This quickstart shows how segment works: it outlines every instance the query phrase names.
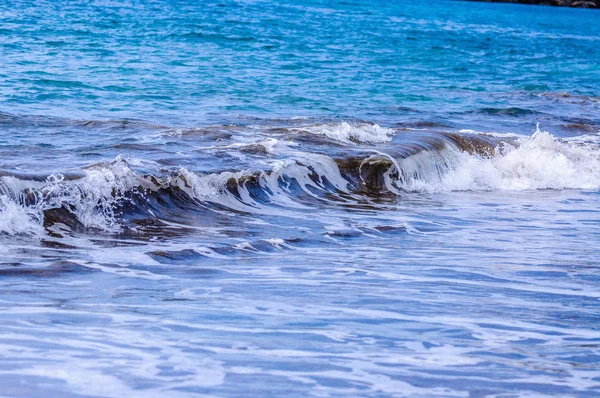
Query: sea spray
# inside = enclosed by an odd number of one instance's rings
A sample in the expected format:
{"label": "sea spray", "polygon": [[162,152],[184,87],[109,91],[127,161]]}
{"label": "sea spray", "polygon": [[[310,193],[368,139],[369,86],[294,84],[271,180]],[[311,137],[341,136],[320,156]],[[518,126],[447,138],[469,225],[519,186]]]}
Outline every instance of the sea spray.
{"label": "sea spray", "polygon": [[395,183],[405,191],[440,192],[446,191],[489,190],[578,189],[600,189],[600,149],[597,145],[565,141],[537,128],[531,137],[521,137],[509,142],[501,141],[497,146],[493,155],[489,157],[469,154],[455,149],[450,145],[440,152],[423,152],[400,161],[400,178]]}

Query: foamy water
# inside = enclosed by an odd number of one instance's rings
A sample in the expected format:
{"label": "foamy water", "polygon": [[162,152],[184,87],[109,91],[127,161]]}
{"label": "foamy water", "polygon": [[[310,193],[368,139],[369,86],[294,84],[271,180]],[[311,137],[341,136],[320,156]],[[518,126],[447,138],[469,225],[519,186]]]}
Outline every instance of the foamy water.
{"label": "foamy water", "polygon": [[395,133],[393,129],[382,127],[376,124],[372,125],[368,124],[350,124],[346,122],[341,123],[316,125],[307,127],[305,131],[307,131],[312,134],[325,136],[334,140],[347,143],[353,142],[362,143],[379,143],[391,141],[392,137]]}
{"label": "foamy water", "polygon": [[[241,383],[256,395],[301,394],[395,395],[399,391],[414,396],[465,396],[473,388],[490,390],[557,391],[578,395],[596,389],[598,373],[590,349],[598,343],[594,307],[600,297],[595,286],[595,242],[600,232],[598,211],[600,164],[598,146],[587,141],[561,139],[539,128],[529,136],[491,137],[487,134],[418,132],[393,136],[391,143],[354,142],[347,148],[302,137],[303,128],[277,129],[276,136],[255,126],[250,140],[245,133],[218,145],[189,147],[189,153],[223,154],[245,165],[232,170],[203,172],[192,167],[166,166],[131,155],[88,166],[73,174],[0,176],[4,304],[3,349],[13,365],[0,373],[9,395],[34,395],[53,390],[88,396],[236,394]],[[489,370],[490,362],[504,371]],[[182,136],[160,136],[175,141]]]}
{"label": "foamy water", "polygon": [[530,137],[523,137],[511,142],[501,142],[490,155],[477,156],[450,148],[438,153],[420,153],[402,160],[398,167],[402,176],[399,185],[404,190],[432,192],[441,191],[496,190],[502,191],[546,189],[578,189],[597,190],[600,186],[600,151],[597,144],[561,140],[538,128]]}

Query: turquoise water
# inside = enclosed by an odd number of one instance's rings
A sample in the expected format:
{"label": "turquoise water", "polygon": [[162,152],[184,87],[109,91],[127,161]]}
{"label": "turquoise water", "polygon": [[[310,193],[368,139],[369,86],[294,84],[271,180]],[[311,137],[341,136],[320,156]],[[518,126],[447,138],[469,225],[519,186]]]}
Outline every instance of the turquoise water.
{"label": "turquoise water", "polygon": [[[2,109],[9,113],[80,118],[131,118],[162,123],[190,125],[237,120],[239,116],[277,117],[310,116],[365,119],[395,123],[407,120],[432,119],[454,125],[471,127],[471,113],[488,108],[521,108],[542,114],[539,118],[598,116],[558,101],[551,95],[540,94],[564,92],[590,97],[598,96],[600,60],[597,11],[440,1],[427,5],[411,2],[294,2],[283,4],[262,1],[222,2],[131,2],[122,7],[119,2],[3,2],[0,17],[2,40]],[[521,128],[531,131],[531,124]]]}
{"label": "turquoise water", "polygon": [[280,3],[261,1],[163,1],[6,1],[0,7],[0,395],[12,397],[315,396],[572,396],[593,397],[600,394],[599,269],[600,209],[600,11],[454,1],[413,2],[303,1]]}

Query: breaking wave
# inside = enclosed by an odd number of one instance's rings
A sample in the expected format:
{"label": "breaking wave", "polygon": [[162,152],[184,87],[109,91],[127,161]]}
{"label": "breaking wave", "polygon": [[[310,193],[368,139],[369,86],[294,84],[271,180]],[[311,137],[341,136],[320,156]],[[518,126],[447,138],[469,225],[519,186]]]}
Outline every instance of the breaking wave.
{"label": "breaking wave", "polygon": [[425,153],[402,160],[398,164],[396,172],[398,176],[395,185],[403,190],[428,192],[479,190],[523,190],[546,189],[600,189],[600,150],[597,145],[559,140],[547,132],[542,131],[538,128],[532,136],[518,138],[511,142],[502,142],[495,147],[493,156],[473,156],[461,151],[447,150],[436,153]]}
{"label": "breaking wave", "polygon": [[43,178],[11,175],[0,176],[0,232],[7,234],[39,234],[56,224],[62,224],[72,229],[90,229],[117,232],[137,226],[170,221],[174,217],[185,219],[188,211],[228,211],[262,214],[283,210],[293,211],[340,203],[363,203],[373,197],[409,195],[413,192],[440,192],[478,190],[600,189],[600,150],[597,143],[561,140],[539,129],[530,137],[491,138],[482,136],[441,133],[435,138],[424,138],[417,144],[386,147],[385,152],[373,149],[351,152],[339,157],[307,152],[294,152],[293,157],[265,162],[265,169],[198,173],[185,168],[179,168],[144,174],[134,171],[133,163],[119,157],[112,162],[89,166],[79,175],[54,174]]}

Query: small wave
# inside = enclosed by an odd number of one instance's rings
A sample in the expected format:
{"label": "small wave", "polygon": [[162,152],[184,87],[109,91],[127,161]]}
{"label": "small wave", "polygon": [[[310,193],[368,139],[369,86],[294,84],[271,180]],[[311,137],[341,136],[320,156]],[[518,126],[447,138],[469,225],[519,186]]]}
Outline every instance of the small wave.
{"label": "small wave", "polygon": [[573,143],[577,143],[590,144],[600,145],[600,134],[582,134],[584,135],[579,135],[572,137],[564,138],[565,141]]}
{"label": "small wave", "polygon": [[580,104],[589,103],[600,103],[600,97],[581,95],[565,92],[546,92],[548,91],[537,94],[537,96],[546,98],[555,101],[560,102],[564,102]]}
{"label": "small wave", "polygon": [[399,161],[394,172],[396,177],[393,185],[405,191],[433,192],[477,190],[524,190],[547,189],[600,189],[600,149],[595,145],[561,141],[547,132],[542,131],[538,128],[533,135],[527,138],[519,138],[512,144],[506,142],[496,147],[494,155],[489,157],[475,156],[449,148],[437,153],[422,153]]}
{"label": "small wave", "polygon": [[343,192],[347,190],[348,181],[343,178],[335,161],[327,156],[308,153],[302,153],[302,160],[295,160],[291,159],[272,162],[272,169],[268,171],[255,171],[225,172],[200,175],[183,168],[167,183],[171,186],[179,188],[189,196],[200,201],[214,203],[234,210],[255,213],[265,212],[265,206],[281,206],[289,208],[307,208],[298,199],[302,196],[314,199],[319,199],[318,192]]}
{"label": "small wave", "polygon": [[595,124],[576,121],[574,122],[560,125],[562,128],[568,131],[581,132],[591,133],[592,132],[600,132],[600,127],[596,124]]}
{"label": "small wave", "polygon": [[[45,212],[55,209],[62,209],[72,216],[76,222],[88,228],[96,228],[104,230],[113,230],[118,229],[117,203],[130,199],[128,195],[131,190],[143,183],[127,165],[120,158],[109,165],[97,165],[89,167],[81,178],[69,180],[62,175],[50,175],[45,181],[27,180],[20,179],[13,176],[5,176],[0,179],[0,193],[3,199],[0,215],[4,221],[2,231],[10,233],[19,233],[38,232],[44,223]],[[16,225],[23,224],[23,228]]]}
{"label": "small wave", "polygon": [[376,124],[369,124],[365,123],[359,124],[350,124],[346,122],[335,124],[322,124],[303,128],[298,130],[307,132],[312,134],[325,136],[337,141],[347,143],[368,143],[372,144],[390,142],[395,133],[394,129],[382,127]]}
{"label": "small wave", "polygon": [[264,213],[268,207],[307,208],[301,202],[301,197],[319,200],[319,192],[325,193],[346,190],[347,181],[343,179],[334,160],[324,155],[305,153],[301,162],[293,159],[272,162],[271,169],[262,171],[255,170],[229,171],[217,173],[199,174],[183,168],[162,176],[137,174],[130,168],[130,164],[121,157],[110,163],[89,166],[81,178],[67,179],[60,175],[50,175],[45,180],[35,179],[22,179],[7,175],[0,177],[0,232],[11,234],[26,233],[36,233],[56,223],[61,223],[72,229],[91,229],[112,232],[121,232],[124,225],[131,217],[158,221],[163,212],[169,218],[179,210],[186,219],[185,212],[191,209],[198,210],[211,203],[215,209],[226,209],[248,213]]}
{"label": "small wave", "polygon": [[503,139],[508,138],[526,138],[527,135],[510,132],[483,131],[479,131],[470,129],[461,129],[458,133],[465,134],[473,134],[492,137],[503,138]]}
{"label": "small wave", "polygon": [[168,129],[168,127],[149,123],[144,121],[132,119],[106,119],[102,120],[86,119],[73,119],[57,116],[53,116],[30,114],[15,114],[4,112],[0,112],[0,124],[10,127],[32,126],[37,127],[81,127],[93,129],[119,130],[128,129],[140,129],[161,130]]}
{"label": "small wave", "polygon": [[500,108],[487,107],[479,109],[474,113],[486,114],[484,115],[501,116],[509,116],[516,117],[530,115],[540,114],[541,113],[533,110],[516,107]]}
{"label": "small wave", "polygon": [[445,123],[440,122],[436,121],[426,120],[419,120],[421,121],[408,122],[404,123],[400,123],[396,126],[405,128],[426,129],[436,128],[439,129],[450,128],[451,126]]}

